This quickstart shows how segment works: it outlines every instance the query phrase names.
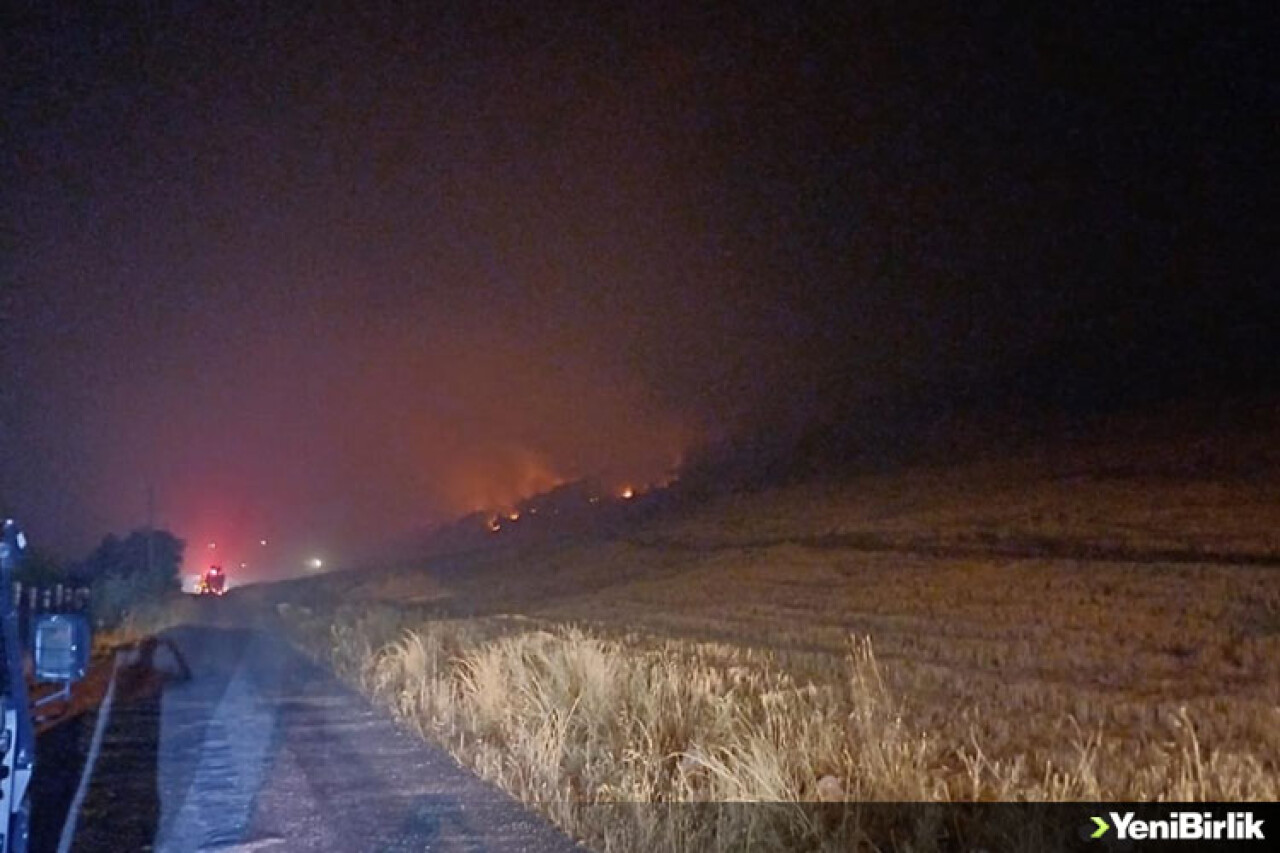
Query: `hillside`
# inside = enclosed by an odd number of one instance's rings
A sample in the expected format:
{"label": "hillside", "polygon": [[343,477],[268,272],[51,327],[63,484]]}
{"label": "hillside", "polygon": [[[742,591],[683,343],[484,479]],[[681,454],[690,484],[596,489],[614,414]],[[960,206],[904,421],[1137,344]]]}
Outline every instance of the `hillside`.
{"label": "hillside", "polygon": [[[750,811],[723,837],[693,811],[636,823],[597,810],[617,798],[651,801],[1274,799],[1280,739],[1280,458],[1274,411],[1255,411],[1251,419],[1209,436],[1192,417],[1097,424],[1068,436],[984,446],[948,464],[934,456],[896,470],[820,479],[753,491],[675,488],[627,500],[561,493],[580,504],[566,524],[457,528],[446,552],[405,563],[241,590],[236,594],[274,605],[297,639],[454,756],[537,807],[571,833],[603,849],[642,849],[694,837],[723,848],[770,831],[781,848],[862,841],[863,836],[829,836],[812,812],[798,824]],[[548,719],[570,726],[549,743]]]}

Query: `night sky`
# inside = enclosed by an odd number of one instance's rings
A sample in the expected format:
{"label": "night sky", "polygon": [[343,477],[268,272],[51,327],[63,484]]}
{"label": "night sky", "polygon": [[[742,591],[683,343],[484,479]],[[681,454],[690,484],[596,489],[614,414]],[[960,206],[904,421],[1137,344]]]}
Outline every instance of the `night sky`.
{"label": "night sky", "polygon": [[388,539],[585,476],[641,484],[662,479],[697,447],[750,433],[802,434],[809,424],[876,416],[861,402],[899,396],[976,399],[995,409],[1140,407],[1165,398],[1274,391],[1277,83],[1264,62],[1267,20],[1231,4],[1057,4],[1070,10],[940,13],[893,4],[370,3],[146,3],[126,12],[70,3],[17,2],[4,11],[0,248],[0,499],[47,548],[77,557],[105,533],[143,524],[152,483],[158,520],[198,548],[211,539],[263,575],[295,572],[306,554],[348,559]]}

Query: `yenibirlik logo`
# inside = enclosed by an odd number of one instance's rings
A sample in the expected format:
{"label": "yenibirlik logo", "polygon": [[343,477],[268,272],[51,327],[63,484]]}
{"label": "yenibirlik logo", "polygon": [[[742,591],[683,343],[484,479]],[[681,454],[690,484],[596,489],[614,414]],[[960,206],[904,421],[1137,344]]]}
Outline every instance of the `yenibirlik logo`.
{"label": "yenibirlik logo", "polygon": [[1090,837],[1096,839],[1106,836],[1114,824],[1115,837],[1120,840],[1230,840],[1234,841],[1265,840],[1262,828],[1264,821],[1254,817],[1251,812],[1230,812],[1223,818],[1216,818],[1212,812],[1171,812],[1166,820],[1145,820],[1136,818],[1134,812],[1121,813],[1109,811],[1110,823],[1102,817],[1092,816],[1096,828]]}

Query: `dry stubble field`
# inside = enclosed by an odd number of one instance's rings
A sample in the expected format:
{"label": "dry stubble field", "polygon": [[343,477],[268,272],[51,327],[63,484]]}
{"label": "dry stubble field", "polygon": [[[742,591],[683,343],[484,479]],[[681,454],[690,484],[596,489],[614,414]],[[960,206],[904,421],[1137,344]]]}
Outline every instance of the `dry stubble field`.
{"label": "dry stubble field", "polygon": [[881,845],[930,850],[938,836],[928,827],[886,827],[806,809],[618,810],[617,803],[1041,800],[1280,799],[1280,511],[1272,450],[1235,447],[1247,465],[1200,460],[1193,469],[1126,451],[1124,467],[1108,466],[1105,449],[916,471],[728,497],[653,519],[610,537],[491,548],[400,569],[340,575],[269,588],[298,639],[418,730],[599,849],[734,849],[746,842],[810,849]]}

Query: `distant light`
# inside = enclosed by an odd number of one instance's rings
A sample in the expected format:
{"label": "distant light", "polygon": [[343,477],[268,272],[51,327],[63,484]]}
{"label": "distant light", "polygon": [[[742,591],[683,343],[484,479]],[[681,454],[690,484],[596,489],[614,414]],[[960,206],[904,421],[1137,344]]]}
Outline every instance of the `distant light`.
{"label": "distant light", "polygon": [[625,500],[631,500],[635,495],[634,489],[630,486],[625,486],[622,490],[620,494],[621,498]]}
{"label": "distant light", "polygon": [[518,511],[511,511],[506,517],[511,521],[518,521],[521,516]]}
{"label": "distant light", "polygon": [[268,540],[264,538],[260,540],[260,546],[264,546],[264,547],[268,544]]}
{"label": "distant light", "polygon": [[316,557],[312,557],[308,562],[308,566],[313,569],[317,570],[323,567],[323,559]]}
{"label": "distant light", "polygon": [[240,568],[243,569],[247,568],[247,564],[245,562],[241,562],[239,565]]}
{"label": "distant light", "polygon": [[23,532],[19,531],[16,535],[16,542],[19,550],[25,550],[27,546],[27,540]]}
{"label": "distant light", "polygon": [[208,543],[208,548],[211,549],[216,549],[216,543],[212,541]]}
{"label": "distant light", "polygon": [[501,524],[497,516],[491,516],[486,523],[486,525],[488,530],[493,533],[498,533],[501,529]]}

